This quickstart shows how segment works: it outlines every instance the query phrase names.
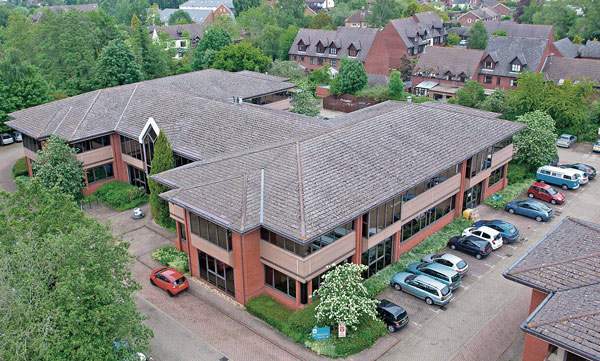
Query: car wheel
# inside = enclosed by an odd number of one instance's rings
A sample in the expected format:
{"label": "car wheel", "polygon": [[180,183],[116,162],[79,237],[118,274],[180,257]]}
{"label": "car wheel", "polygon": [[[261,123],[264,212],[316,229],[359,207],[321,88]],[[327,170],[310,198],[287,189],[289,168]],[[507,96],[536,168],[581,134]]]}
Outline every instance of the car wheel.
{"label": "car wheel", "polygon": [[396,283],[394,283],[393,286],[394,289],[398,291],[401,291],[402,289],[400,285]]}
{"label": "car wheel", "polygon": [[528,196],[530,198],[534,198],[534,195],[531,193],[529,193]]}
{"label": "car wheel", "polygon": [[557,204],[556,200],[552,199],[551,202],[551,204],[556,205]]}
{"label": "car wheel", "polygon": [[451,244],[450,247],[452,250],[456,250],[456,246],[453,244]]}
{"label": "car wheel", "polygon": [[514,214],[515,212],[515,210],[511,208],[509,208],[508,211],[510,214]]}
{"label": "car wheel", "polygon": [[388,325],[387,328],[390,333],[396,332],[395,331],[395,327],[391,325]]}
{"label": "car wheel", "polygon": [[564,184],[560,187],[564,190],[568,190],[568,186],[565,184]]}
{"label": "car wheel", "polygon": [[431,298],[427,297],[425,300],[426,304],[431,305],[433,304],[433,300]]}
{"label": "car wheel", "polygon": [[538,216],[534,219],[538,222],[542,222],[543,221],[542,217]]}
{"label": "car wheel", "polygon": [[155,280],[150,279],[150,283],[154,286],[156,286],[155,282],[153,281]]}
{"label": "car wheel", "polygon": [[174,297],[176,295],[174,294],[170,291],[167,291],[167,293],[168,293],[170,297]]}
{"label": "car wheel", "polygon": [[475,255],[476,259],[481,260],[482,259],[482,255],[481,254],[477,254]]}

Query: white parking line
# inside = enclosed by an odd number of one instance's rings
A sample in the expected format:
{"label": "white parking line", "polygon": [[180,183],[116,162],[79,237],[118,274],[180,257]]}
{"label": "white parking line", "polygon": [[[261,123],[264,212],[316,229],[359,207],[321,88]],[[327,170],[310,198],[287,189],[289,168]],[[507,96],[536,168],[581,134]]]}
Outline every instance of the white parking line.
{"label": "white parking line", "polygon": [[492,255],[501,258],[499,259],[504,259],[507,257],[502,255],[501,255],[497,253],[492,253]]}
{"label": "white parking line", "polygon": [[486,262],[483,262],[483,264],[491,268],[494,268],[494,265],[492,265]]}
{"label": "white parking line", "polygon": [[442,310],[439,307],[435,307],[431,306],[433,307],[428,307],[429,310],[437,314],[438,313]]}
{"label": "white parking line", "polygon": [[469,290],[470,287],[466,285],[464,283],[460,286],[464,289],[467,290]]}
{"label": "white parking line", "polygon": [[412,321],[411,322],[412,324],[419,328],[423,327],[422,326],[422,325],[416,322]]}

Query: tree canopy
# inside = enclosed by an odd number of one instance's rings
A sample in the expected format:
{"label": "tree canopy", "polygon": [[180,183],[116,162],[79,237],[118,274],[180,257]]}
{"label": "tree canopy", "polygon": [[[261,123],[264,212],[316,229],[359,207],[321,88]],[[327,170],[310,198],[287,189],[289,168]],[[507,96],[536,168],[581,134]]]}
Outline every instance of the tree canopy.
{"label": "tree canopy", "polygon": [[182,10],[177,10],[171,14],[168,20],[169,25],[189,24],[193,23],[192,19],[188,13],[186,11]]}
{"label": "tree canopy", "polygon": [[389,81],[388,86],[388,92],[390,99],[397,100],[404,100],[406,96],[404,89],[404,84],[401,78],[401,73],[396,70],[391,72]]}
{"label": "tree canopy", "polygon": [[338,74],[333,80],[331,86],[331,92],[334,94],[354,94],[362,89],[367,85],[368,79],[363,65],[359,60],[342,59]]}
{"label": "tree canopy", "polygon": [[476,107],[485,99],[485,95],[483,86],[477,82],[472,80],[468,80],[463,87],[458,90],[456,94],[455,102],[460,105],[471,107]]}
{"label": "tree canopy", "polygon": [[532,169],[547,164],[555,158],[557,154],[555,143],[557,136],[555,130],[554,120],[547,113],[537,110],[517,117],[517,121],[526,125],[527,127],[513,137],[513,142],[516,150],[515,161],[528,165]]}
{"label": "tree canopy", "polygon": [[486,29],[481,21],[477,21],[471,28],[469,32],[468,48],[473,49],[478,49],[483,50],[487,47],[488,35]]}
{"label": "tree canopy", "polygon": [[249,9],[257,7],[261,5],[261,1],[259,0],[233,0],[233,4],[236,14],[237,15]]}
{"label": "tree canopy", "polygon": [[215,56],[212,66],[214,68],[234,72],[243,70],[247,70],[261,72],[265,72],[268,68],[272,60],[259,49],[253,46],[248,41],[244,41],[240,43],[229,45],[220,50]]}
{"label": "tree canopy", "polygon": [[[134,353],[147,351],[152,332],[142,323],[142,315],[137,311],[133,293],[139,289],[129,270],[131,260],[124,242],[115,242],[108,228],[85,216],[69,195],[47,189],[35,179],[18,181],[17,191],[12,194],[0,192],[0,254],[0,304],[5,311],[0,316],[0,359],[9,361],[50,360],[88,361],[92,356],[94,360],[117,361],[133,359]],[[117,350],[113,344],[118,341],[130,345]]]}
{"label": "tree canopy", "polygon": [[140,81],[143,77],[140,69],[130,48],[122,40],[118,39],[108,44],[102,51],[98,60],[95,71],[96,77],[96,83],[99,88],[111,87]]}
{"label": "tree canopy", "polygon": [[232,40],[230,34],[220,27],[209,27],[205,32],[202,38],[198,44],[193,54],[192,67],[197,70],[209,68],[213,63],[215,54],[223,48],[231,44]]}
{"label": "tree canopy", "polygon": [[317,116],[320,112],[320,100],[315,97],[309,89],[305,88],[300,88],[293,94],[291,102],[292,107],[291,111],[293,112],[310,116]]}
{"label": "tree canopy", "polygon": [[[175,165],[172,147],[164,132],[161,131],[158,136],[154,144],[154,153],[151,165],[151,176],[173,168]],[[149,178],[150,198],[150,205],[152,216],[157,223],[164,226],[172,223],[169,213],[168,203],[160,198],[159,195],[167,190],[167,188],[153,180]]]}

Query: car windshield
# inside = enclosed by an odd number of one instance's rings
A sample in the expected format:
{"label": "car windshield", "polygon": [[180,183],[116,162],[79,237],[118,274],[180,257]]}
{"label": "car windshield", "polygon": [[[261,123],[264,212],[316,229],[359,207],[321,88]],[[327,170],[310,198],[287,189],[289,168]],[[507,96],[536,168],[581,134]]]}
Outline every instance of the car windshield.
{"label": "car windshield", "polygon": [[444,297],[445,296],[450,292],[450,289],[446,286],[441,289],[441,293]]}
{"label": "car windshield", "polygon": [[553,195],[555,195],[559,193],[553,188],[551,187],[547,189],[548,194]]}
{"label": "car windshield", "polygon": [[461,261],[457,263],[457,267],[461,269],[465,267],[466,267],[466,263],[465,261]]}
{"label": "car windshield", "polygon": [[570,136],[568,135],[564,135],[564,134],[560,136],[560,139],[567,140],[571,139],[570,138]]}
{"label": "car windshield", "polygon": [[185,281],[185,277],[182,277],[178,279],[173,282],[173,284],[177,286],[183,284]]}
{"label": "car windshield", "polygon": [[503,222],[498,225],[503,231],[508,233],[511,234],[515,233],[516,231],[516,227],[513,225],[512,224]]}

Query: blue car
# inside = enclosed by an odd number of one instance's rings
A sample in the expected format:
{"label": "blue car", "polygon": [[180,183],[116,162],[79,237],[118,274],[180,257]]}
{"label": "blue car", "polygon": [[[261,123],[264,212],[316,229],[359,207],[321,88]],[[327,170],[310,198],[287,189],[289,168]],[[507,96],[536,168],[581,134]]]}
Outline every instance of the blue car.
{"label": "blue car", "polygon": [[460,286],[461,282],[461,278],[460,274],[451,268],[437,263],[415,262],[408,265],[406,271],[413,274],[418,275],[422,275],[430,277],[449,286],[452,291],[456,290]]}
{"label": "blue car", "polygon": [[553,210],[549,207],[542,203],[534,200],[522,200],[518,201],[512,201],[506,205],[505,210],[512,214],[522,215],[526,217],[534,219],[539,222],[546,222],[550,220],[553,216]]}
{"label": "blue car", "polygon": [[472,225],[477,228],[482,226],[486,226],[495,230],[501,233],[502,238],[504,243],[513,243],[519,240],[520,233],[517,227],[510,223],[502,220],[479,220]]}

